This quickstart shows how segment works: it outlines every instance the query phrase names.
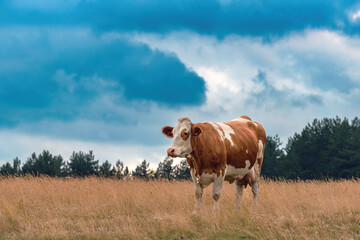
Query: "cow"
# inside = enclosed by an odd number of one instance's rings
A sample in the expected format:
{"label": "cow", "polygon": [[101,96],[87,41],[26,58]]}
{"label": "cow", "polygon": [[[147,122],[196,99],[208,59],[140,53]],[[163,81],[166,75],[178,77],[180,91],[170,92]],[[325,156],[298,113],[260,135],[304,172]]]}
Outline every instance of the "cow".
{"label": "cow", "polygon": [[219,210],[219,201],[221,193],[221,189],[224,181],[231,183],[235,182],[236,198],[235,209],[239,209],[244,187],[248,185],[252,186],[253,199],[253,203],[256,207],[260,175],[266,138],[266,134],[264,128],[258,123],[252,120],[247,116],[242,116],[231,121],[223,123],[208,122],[196,123],[192,123],[188,117],[180,117],[175,127],[166,126],[162,128],[162,133],[166,136],[173,139],[171,144],[167,151],[167,155],[171,157],[179,157],[186,158],[190,168],[191,176],[195,186],[195,193],[196,201],[193,213],[195,214],[200,211],[202,198],[203,188],[207,187],[210,183],[214,182],[212,193],[214,201],[214,210]]}

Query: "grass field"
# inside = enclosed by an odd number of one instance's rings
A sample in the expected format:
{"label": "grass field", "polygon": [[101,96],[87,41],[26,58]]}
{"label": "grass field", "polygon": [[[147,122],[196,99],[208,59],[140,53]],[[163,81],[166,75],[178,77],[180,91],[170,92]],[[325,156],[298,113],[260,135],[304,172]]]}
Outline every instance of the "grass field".
{"label": "grass field", "polygon": [[225,183],[220,201],[220,213],[212,212],[213,203],[211,195],[211,186],[204,191],[202,212],[198,215],[192,215],[194,200],[193,186],[192,182],[142,181],[123,181],[97,178],[77,179],[61,179],[23,177],[0,179],[0,239],[7,239],[360,239],[360,180],[335,181],[287,182],[261,181],[257,209],[252,208],[252,197],[250,188],[245,189],[240,212],[234,212],[235,192],[234,185]]}

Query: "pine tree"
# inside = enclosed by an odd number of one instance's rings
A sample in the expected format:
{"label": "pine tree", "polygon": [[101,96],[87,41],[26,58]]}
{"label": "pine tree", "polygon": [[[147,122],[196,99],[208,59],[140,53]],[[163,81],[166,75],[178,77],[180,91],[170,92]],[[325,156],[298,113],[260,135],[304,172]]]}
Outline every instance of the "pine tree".
{"label": "pine tree", "polygon": [[135,171],[132,172],[132,176],[143,179],[149,180],[149,179],[154,177],[154,173],[153,170],[149,169],[149,163],[146,162],[146,160],[144,160],[136,167]]}
{"label": "pine tree", "polygon": [[117,160],[116,164],[115,175],[116,175],[118,179],[123,179],[127,177],[129,177],[130,172],[129,171],[128,167],[126,166],[124,169],[124,163],[122,161],[118,160]]}
{"label": "pine tree", "polygon": [[158,167],[155,173],[155,176],[158,178],[164,178],[170,180],[174,179],[173,166],[172,168],[173,160],[171,157],[167,157],[161,162],[160,162]]}
{"label": "pine tree", "polygon": [[[35,152],[27,160],[24,165],[21,171],[25,174],[42,174],[50,176],[61,176],[62,174],[62,169],[61,169],[64,164],[63,159],[61,156],[62,155],[54,156],[48,151],[43,149],[43,152],[37,156]],[[16,162],[17,167],[19,167],[20,163]]]}
{"label": "pine tree", "polygon": [[111,163],[107,160],[101,165],[100,164],[100,168],[99,168],[101,176],[108,177],[110,177],[115,175],[115,171],[112,167]]}
{"label": "pine tree", "polygon": [[19,158],[17,156],[14,160],[13,158],[13,174],[18,175],[21,173],[21,162]]}
{"label": "pine tree", "polygon": [[188,164],[186,159],[184,159],[180,161],[180,163],[175,166],[174,171],[174,175],[175,179],[180,180],[187,180],[191,178],[189,165]]}
{"label": "pine tree", "polygon": [[35,169],[35,162],[37,161],[37,157],[36,153],[33,153],[28,159],[27,157],[27,161],[24,164],[22,168],[22,172],[25,174],[31,174],[36,175],[38,171],[39,170]]}
{"label": "pine tree", "polygon": [[6,176],[12,175],[14,174],[14,170],[10,163],[8,162],[4,164],[3,164],[0,169],[0,171],[1,175]]}
{"label": "pine tree", "polygon": [[273,178],[283,176],[283,174],[280,170],[281,168],[281,164],[283,163],[285,155],[283,150],[281,148],[281,141],[277,134],[273,137],[267,135],[264,153],[264,157],[261,172],[262,175],[266,177]]}
{"label": "pine tree", "polygon": [[89,151],[89,153],[85,153],[80,151],[81,152],[75,153],[77,152],[73,152],[72,156],[70,157],[68,165],[69,165],[70,174],[74,176],[79,176],[83,177],[85,176],[94,175],[98,173],[98,168],[99,168],[98,164],[99,160],[95,160],[95,156],[94,156],[92,151]]}

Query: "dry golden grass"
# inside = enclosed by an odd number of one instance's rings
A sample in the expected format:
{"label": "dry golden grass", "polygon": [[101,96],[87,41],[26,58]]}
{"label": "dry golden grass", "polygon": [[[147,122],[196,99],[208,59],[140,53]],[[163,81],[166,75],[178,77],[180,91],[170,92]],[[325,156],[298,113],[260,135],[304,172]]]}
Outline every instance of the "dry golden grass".
{"label": "dry golden grass", "polygon": [[234,184],[224,183],[220,204],[220,213],[213,213],[212,208],[211,186],[204,191],[202,213],[196,216],[191,214],[195,200],[192,182],[140,181],[122,181],[110,179],[91,178],[83,179],[61,179],[22,177],[0,179],[0,239],[7,239],[360,239],[360,180],[337,181],[287,182],[261,181],[258,199],[258,208],[252,209],[252,200],[251,191],[248,187],[244,192],[241,212],[234,212],[235,193]]}

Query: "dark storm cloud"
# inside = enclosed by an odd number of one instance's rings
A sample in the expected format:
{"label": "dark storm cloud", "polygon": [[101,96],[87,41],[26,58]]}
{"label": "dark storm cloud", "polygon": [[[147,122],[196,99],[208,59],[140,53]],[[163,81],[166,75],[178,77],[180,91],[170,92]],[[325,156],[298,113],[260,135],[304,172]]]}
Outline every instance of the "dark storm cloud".
{"label": "dark storm cloud", "polygon": [[[0,51],[0,77],[1,81],[0,96],[1,125],[12,125],[20,122],[35,121],[45,119],[53,119],[65,121],[79,118],[101,120],[112,120],[107,118],[108,114],[103,115],[96,113],[100,110],[91,108],[107,96],[114,105],[131,105],[133,101],[141,101],[152,102],[169,107],[189,106],[202,104],[205,99],[205,84],[202,78],[187,68],[174,56],[154,51],[143,45],[134,45],[122,40],[104,40],[94,36],[90,31],[75,29],[71,30],[57,29],[52,30],[48,29],[27,28],[9,31],[3,30],[0,37],[0,43],[2,47]],[[111,118],[121,121],[121,116],[115,115]]]}
{"label": "dark storm cloud", "polygon": [[360,24],[353,23],[350,15],[358,1],[301,0],[291,1],[280,0],[240,1],[226,1],[206,0],[165,1],[161,0],[147,1],[138,0],[120,1],[113,0],[105,1],[96,0],[92,1],[55,1],[51,4],[44,0],[29,1],[25,0],[9,0],[2,3],[0,14],[0,25],[65,25],[88,26],[99,31],[109,31],[113,30],[126,31],[163,32],[186,29],[201,33],[222,36],[235,33],[245,35],[265,36],[269,37],[281,35],[288,32],[311,28],[338,29],[350,34],[360,34]]}

